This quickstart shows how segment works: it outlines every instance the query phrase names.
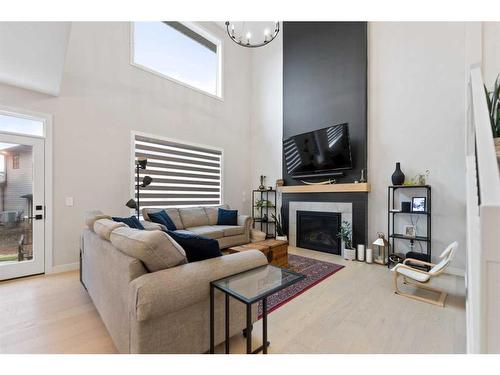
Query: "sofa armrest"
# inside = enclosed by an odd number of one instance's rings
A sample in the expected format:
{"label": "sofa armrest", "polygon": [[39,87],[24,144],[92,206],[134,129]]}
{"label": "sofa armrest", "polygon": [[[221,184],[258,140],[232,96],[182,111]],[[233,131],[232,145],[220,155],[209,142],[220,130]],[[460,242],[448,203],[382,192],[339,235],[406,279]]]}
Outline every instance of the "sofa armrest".
{"label": "sofa armrest", "polygon": [[169,313],[180,310],[209,297],[210,291],[209,282],[267,264],[267,258],[259,251],[253,250],[227,255],[198,262],[190,263],[140,276],[130,283],[132,316],[138,321],[143,321],[156,318]]}
{"label": "sofa armrest", "polygon": [[237,220],[237,225],[246,227],[245,228],[245,231],[249,231],[252,223],[252,220],[250,216],[246,215],[238,215]]}

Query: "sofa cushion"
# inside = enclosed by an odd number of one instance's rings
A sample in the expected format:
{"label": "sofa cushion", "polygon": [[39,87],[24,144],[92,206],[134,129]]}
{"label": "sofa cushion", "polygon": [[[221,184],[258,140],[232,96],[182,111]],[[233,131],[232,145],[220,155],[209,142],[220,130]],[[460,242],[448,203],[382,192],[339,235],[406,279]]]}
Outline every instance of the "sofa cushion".
{"label": "sofa cushion", "polygon": [[160,224],[149,221],[141,220],[141,224],[142,224],[145,230],[161,230],[165,231],[166,229],[166,227]]}
{"label": "sofa cushion", "polygon": [[162,210],[158,212],[150,212],[148,217],[152,220],[151,221],[162,225],[166,227],[168,230],[173,231],[177,229],[177,228],[172,220],[167,213],[163,210]]}
{"label": "sofa cushion", "polygon": [[189,263],[200,261],[217,257],[222,256],[218,242],[214,239],[208,238],[194,234],[190,234],[168,231],[167,233],[180,245],[181,245],[185,252]]}
{"label": "sofa cushion", "polygon": [[246,244],[248,244],[249,240],[248,235],[244,234],[240,234],[242,235],[237,235],[224,237],[217,239],[220,249],[226,249],[230,247]]}
{"label": "sofa cushion", "polygon": [[127,227],[126,223],[118,222],[105,218],[101,219],[99,219],[95,221],[93,230],[99,237],[108,241],[110,240],[110,235],[112,231],[118,228],[123,227]]}
{"label": "sofa cushion", "polygon": [[224,237],[224,235],[223,230],[218,228],[218,226],[212,226],[204,225],[206,226],[202,226],[192,227],[186,228],[186,230],[195,234],[209,238],[216,239]]}
{"label": "sofa cushion", "polygon": [[142,211],[143,216],[145,220],[152,221],[149,217],[149,213],[152,212],[152,213],[157,212],[164,210],[168,215],[173,222],[177,229],[184,229],[184,225],[183,224],[177,208],[167,208],[163,209],[159,208],[143,208]]}
{"label": "sofa cushion", "polygon": [[227,210],[219,207],[218,212],[218,216],[217,225],[237,225],[238,214],[238,210]]}
{"label": "sofa cushion", "polygon": [[208,216],[207,216],[203,207],[192,207],[190,208],[180,208],[179,211],[180,216],[183,223],[184,228],[196,227],[209,225]]}
{"label": "sofa cushion", "polygon": [[209,221],[209,225],[215,225],[217,224],[218,214],[218,209],[221,208],[228,209],[229,207],[226,203],[222,205],[214,206],[204,207],[204,209]]}
{"label": "sofa cushion", "polygon": [[237,226],[219,225],[215,227],[219,230],[222,230],[223,232],[224,237],[232,236],[237,235],[243,234],[245,230],[245,226]]}
{"label": "sofa cushion", "polygon": [[129,216],[131,217],[112,217],[112,220],[116,222],[120,222],[125,223],[128,227],[136,229],[143,230],[145,229],[137,217],[133,216]]}
{"label": "sofa cushion", "polygon": [[182,248],[166,233],[162,231],[146,231],[123,227],[124,228],[118,228],[111,232],[110,239],[112,244],[118,249],[126,254],[142,261],[149,272],[153,272],[183,264],[187,262],[186,254]]}

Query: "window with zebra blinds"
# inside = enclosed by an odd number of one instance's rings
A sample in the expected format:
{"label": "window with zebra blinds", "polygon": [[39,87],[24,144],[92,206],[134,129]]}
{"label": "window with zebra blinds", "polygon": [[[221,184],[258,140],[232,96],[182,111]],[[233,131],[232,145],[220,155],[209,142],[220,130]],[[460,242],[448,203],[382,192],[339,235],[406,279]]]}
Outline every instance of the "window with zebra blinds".
{"label": "window with zebra blinds", "polygon": [[139,174],[140,185],[146,175],[152,177],[152,183],[145,187],[140,189],[140,207],[156,208],[202,206],[218,205],[222,203],[222,169],[223,153],[220,149],[186,143],[148,135],[134,134],[134,145],[135,159],[147,158],[147,164],[146,169],[140,169]]}

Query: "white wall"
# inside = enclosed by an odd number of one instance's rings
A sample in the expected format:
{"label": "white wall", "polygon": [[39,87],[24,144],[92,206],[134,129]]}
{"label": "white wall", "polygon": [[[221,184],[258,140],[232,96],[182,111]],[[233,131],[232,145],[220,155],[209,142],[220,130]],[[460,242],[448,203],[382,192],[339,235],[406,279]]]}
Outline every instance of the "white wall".
{"label": "white wall", "polygon": [[[397,161],[401,162],[404,173],[409,177],[428,168],[431,173],[429,181],[433,188],[433,253],[436,257],[448,243],[458,240],[462,246],[453,266],[465,269],[465,196],[464,179],[465,167],[464,152],[465,94],[465,27],[463,23],[369,23],[369,91],[368,95],[369,109],[368,120],[369,142],[369,180],[372,185],[372,191],[369,195],[369,240],[373,242],[378,231],[387,232],[387,189]],[[252,181],[253,185],[261,173],[278,178],[281,174],[281,141],[272,141],[282,134],[282,54],[277,49],[282,47],[281,42],[278,46],[271,44],[267,48],[274,48],[252,56],[252,82],[254,91],[252,95],[252,152],[260,155],[252,159]],[[417,226],[422,229],[423,219]]]}
{"label": "white wall", "polygon": [[[54,266],[77,262],[84,211],[96,208],[112,214],[129,214],[124,204],[130,197],[130,167],[131,150],[130,131],[136,130],[192,142],[224,148],[224,189],[225,201],[235,208],[248,212],[248,202],[242,202],[242,194],[250,189],[249,158],[249,104],[250,100],[249,87],[250,67],[248,50],[228,41],[224,42],[224,101],[220,101],[134,67],[129,64],[129,23],[104,22],[100,23],[73,23],[68,48],[60,97],[52,97],[0,84],[0,104],[54,115]],[[204,27],[223,38],[224,30],[210,23],[203,23]],[[65,207],[65,197],[74,197],[74,207]]]}
{"label": "white wall", "polygon": [[408,178],[421,171],[430,170],[429,182],[432,186],[432,237],[433,259],[437,257],[446,245],[456,240],[461,244],[453,266],[465,269],[465,168],[464,145],[465,103],[465,23],[387,23],[369,24],[369,131],[368,170],[372,191],[369,195],[369,236],[371,241],[378,231],[387,232],[387,187],[396,162],[401,162],[403,172]]}
{"label": "white wall", "polygon": [[251,112],[250,116],[251,122],[251,163],[250,167],[251,177],[250,181],[253,188],[258,188],[260,175],[266,175],[266,186],[275,186],[276,180],[282,178],[282,148],[283,123],[282,108],[283,103],[282,38],[281,32],[274,41],[268,45],[253,50],[251,56]]}
{"label": "white wall", "polygon": [[492,87],[496,78],[500,73],[500,22],[483,22],[482,28],[483,60],[482,69],[483,67],[483,78],[488,87]]}

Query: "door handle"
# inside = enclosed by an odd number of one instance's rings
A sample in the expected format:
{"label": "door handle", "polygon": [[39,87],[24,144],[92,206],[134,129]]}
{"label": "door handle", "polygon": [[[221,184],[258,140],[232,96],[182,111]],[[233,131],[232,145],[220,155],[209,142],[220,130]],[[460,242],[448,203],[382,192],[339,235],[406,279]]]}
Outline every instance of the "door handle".
{"label": "door handle", "polygon": [[30,217],[28,217],[28,219],[41,220],[43,219],[43,215],[41,214],[37,214],[37,215]]}

